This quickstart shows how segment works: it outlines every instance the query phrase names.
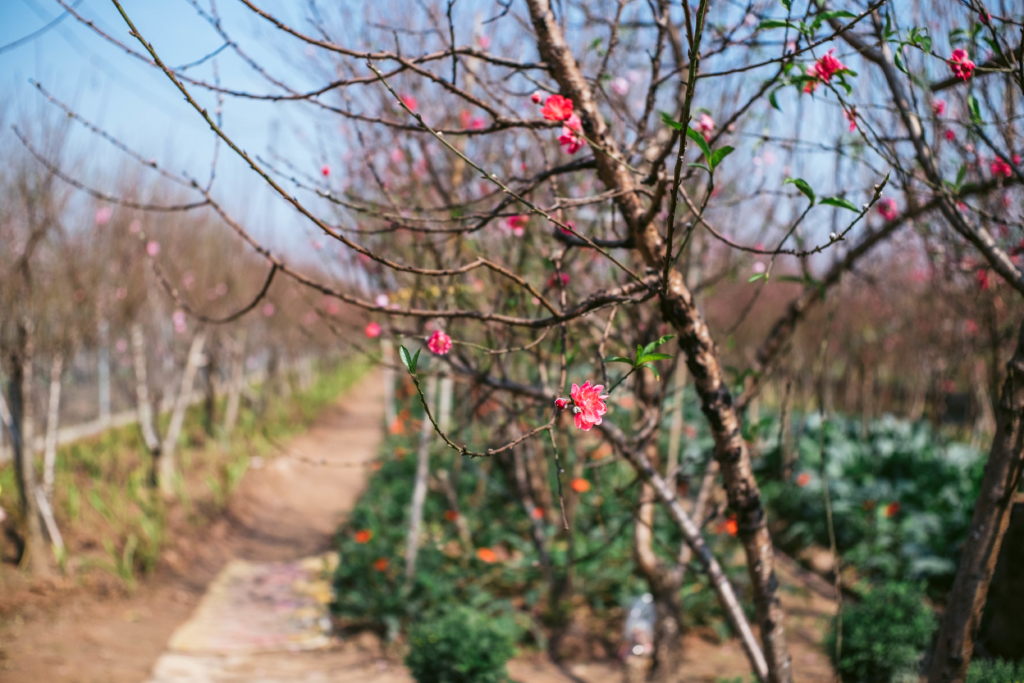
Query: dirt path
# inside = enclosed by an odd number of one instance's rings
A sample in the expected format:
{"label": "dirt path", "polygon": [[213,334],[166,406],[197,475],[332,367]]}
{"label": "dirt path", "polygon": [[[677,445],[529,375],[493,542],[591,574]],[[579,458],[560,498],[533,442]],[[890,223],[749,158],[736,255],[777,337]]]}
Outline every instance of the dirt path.
{"label": "dirt path", "polygon": [[261,562],[293,559],[329,550],[331,536],[363,487],[366,471],[355,464],[374,458],[381,439],[382,385],[379,375],[372,372],[320,417],[309,431],[286,444],[284,454],[247,473],[232,499],[227,516],[194,539],[182,539],[164,554],[162,568],[131,597],[115,596],[102,597],[75,591],[59,608],[29,609],[0,627],[0,680],[15,683],[139,683],[146,681],[175,628],[190,616],[210,582],[229,560],[236,558]]}

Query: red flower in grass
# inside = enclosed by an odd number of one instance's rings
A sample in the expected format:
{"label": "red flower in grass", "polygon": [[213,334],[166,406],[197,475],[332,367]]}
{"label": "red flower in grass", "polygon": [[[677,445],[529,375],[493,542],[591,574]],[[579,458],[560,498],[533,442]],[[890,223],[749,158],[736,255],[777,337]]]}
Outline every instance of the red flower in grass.
{"label": "red flower in grass", "polygon": [[546,101],[541,111],[544,118],[553,121],[564,121],[572,116],[573,112],[573,104],[572,100],[556,94],[549,97]]}
{"label": "red flower in grass", "polygon": [[446,521],[453,522],[457,520],[460,514],[457,511],[449,509],[444,512],[444,518]]}
{"label": "red flower in grass", "polygon": [[888,504],[885,508],[884,513],[887,518],[892,518],[900,512],[900,503],[897,501],[893,501]]}
{"label": "red flower in grass", "polygon": [[497,554],[489,548],[479,548],[476,552],[478,559],[486,563],[491,564],[497,562],[498,560]]}
{"label": "red flower in grass", "polygon": [[450,337],[441,330],[436,330],[428,341],[427,346],[430,351],[438,355],[444,355],[448,353],[452,346],[452,341]]}
{"label": "red flower in grass", "polygon": [[729,518],[719,524],[716,528],[716,533],[727,533],[731,536],[736,536],[738,533],[738,523],[735,515],[731,515]]}
{"label": "red flower in grass", "polygon": [[584,493],[590,490],[591,486],[590,482],[583,478],[577,478],[572,480],[570,484],[572,490],[578,493]]}
{"label": "red flower in grass", "polygon": [[967,51],[961,48],[957,48],[952,52],[948,63],[954,75],[966,82],[971,76],[975,67],[975,63],[969,59],[969,55]]}
{"label": "red flower in grass", "polygon": [[381,572],[385,571],[389,567],[389,562],[388,558],[381,557],[376,560],[373,565],[374,569]]}
{"label": "red flower in grass", "polygon": [[354,540],[360,544],[364,544],[370,541],[372,537],[372,531],[368,529],[362,529],[364,530],[357,531],[354,535]]}
{"label": "red flower in grass", "polygon": [[797,477],[796,482],[798,486],[803,487],[807,486],[811,482],[811,477],[807,472],[802,473]]}

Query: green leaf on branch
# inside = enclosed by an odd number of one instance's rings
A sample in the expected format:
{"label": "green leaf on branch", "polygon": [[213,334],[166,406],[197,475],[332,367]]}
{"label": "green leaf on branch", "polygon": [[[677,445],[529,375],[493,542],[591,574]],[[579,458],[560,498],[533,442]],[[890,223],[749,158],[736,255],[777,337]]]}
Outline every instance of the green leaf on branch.
{"label": "green leaf on branch", "polygon": [[788,20],[767,19],[762,21],[757,25],[756,30],[780,28],[797,28],[797,24]]}
{"label": "green leaf on branch", "polygon": [[777,88],[769,93],[768,98],[770,105],[775,109],[781,112],[781,108],[778,104],[776,94],[780,88]]}
{"label": "green leaf on branch", "polygon": [[799,190],[803,194],[809,199],[812,205],[816,202],[816,197],[814,191],[806,181],[800,178],[787,178],[784,182],[784,184],[794,184]]}
{"label": "green leaf on branch", "polygon": [[906,74],[910,74],[904,63],[902,56],[902,51],[903,43],[897,46],[895,50],[893,50],[893,60],[896,67],[902,72]]}
{"label": "green leaf on branch", "polygon": [[860,212],[856,205],[844,198],[838,197],[823,198],[819,203],[823,205],[828,205],[847,209],[856,213]]}
{"label": "green leaf on branch", "polygon": [[400,346],[399,354],[403,364],[411,374],[415,375],[417,371],[418,360],[420,355],[421,350],[417,350],[415,354],[411,354],[404,346]]}
{"label": "green leaf on branch", "polygon": [[781,4],[785,7],[787,11],[790,11],[791,9],[792,4],[792,0],[781,0]]}
{"label": "green leaf on branch", "polygon": [[972,123],[976,125],[982,125],[982,118],[980,112],[980,106],[977,98],[972,94],[968,99],[968,104]]}
{"label": "green leaf on branch", "polygon": [[714,170],[724,158],[734,151],[733,146],[724,146],[714,151],[708,159],[711,169]]}
{"label": "green leaf on branch", "polygon": [[663,122],[668,126],[676,130],[682,130],[683,126],[680,122],[673,119],[671,115],[666,112],[662,111],[661,114]]}
{"label": "green leaf on branch", "polygon": [[675,337],[675,335],[664,335],[657,340],[646,345],[641,349],[638,345],[638,358],[650,354],[658,347],[666,343]]}
{"label": "green leaf on branch", "polygon": [[856,15],[848,11],[842,10],[831,10],[818,13],[811,25],[812,31],[817,31],[824,21],[829,21],[833,19],[850,18],[856,18]]}
{"label": "green leaf on branch", "polygon": [[748,283],[752,283],[767,278],[767,273],[758,273],[748,278]]}
{"label": "green leaf on branch", "polygon": [[686,131],[687,136],[700,148],[705,158],[710,160],[712,154],[707,142],[700,133],[688,127]]}
{"label": "green leaf on branch", "polygon": [[619,356],[613,356],[604,359],[604,363],[625,363],[631,365],[635,364],[631,359]]}

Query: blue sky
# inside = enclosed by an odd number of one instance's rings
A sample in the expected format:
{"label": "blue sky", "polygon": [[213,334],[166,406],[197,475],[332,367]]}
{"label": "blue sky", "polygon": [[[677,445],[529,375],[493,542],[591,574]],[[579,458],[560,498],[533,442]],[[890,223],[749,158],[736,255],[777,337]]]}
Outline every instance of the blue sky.
{"label": "blue sky", "polygon": [[[30,83],[36,81],[65,103],[145,156],[168,163],[170,169],[206,178],[213,147],[213,134],[162,73],[117,49],[70,16],[37,38],[8,49],[2,47],[33,33],[64,12],[54,0],[0,0],[0,101],[7,106],[7,127],[0,135],[10,138],[9,124],[29,121],[48,109],[55,111]],[[125,0],[125,9],[168,64],[178,66],[195,62],[220,47],[223,41],[185,0]],[[278,233],[270,225],[294,216],[272,202],[261,183],[251,182],[243,165],[231,155],[222,154],[218,170],[222,197],[235,195],[234,208],[246,210],[260,232]],[[232,136],[249,152],[263,153],[272,137],[277,117],[272,105],[226,101],[224,108],[225,123]],[[81,0],[76,9],[114,37],[138,47],[112,3],[101,0]],[[86,156],[90,164],[101,167],[125,158],[112,147],[76,125],[71,142],[72,151]],[[225,51],[216,59],[222,80],[236,88],[266,92],[266,86],[248,68]],[[219,8],[237,40],[257,43],[261,35],[251,13],[236,2],[221,2]],[[212,78],[212,60],[188,72],[202,78]],[[259,55],[273,67],[289,68],[270,50]],[[198,89],[196,93],[212,110],[217,103]],[[96,189],[103,189],[101,175]]]}

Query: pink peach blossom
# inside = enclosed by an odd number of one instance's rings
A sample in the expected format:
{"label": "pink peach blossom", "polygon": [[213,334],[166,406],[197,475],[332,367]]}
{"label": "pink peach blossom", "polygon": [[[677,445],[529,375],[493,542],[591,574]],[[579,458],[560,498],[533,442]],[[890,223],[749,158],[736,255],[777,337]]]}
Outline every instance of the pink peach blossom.
{"label": "pink peach blossom", "polygon": [[563,121],[570,118],[573,114],[573,101],[556,94],[548,97],[541,111],[544,118],[553,121]]}
{"label": "pink peach blossom", "polygon": [[[607,395],[600,395],[605,386],[601,385],[592,386],[588,380],[582,387],[576,384],[572,385],[570,394],[573,405],[574,419],[575,426],[584,431],[588,431],[594,426],[602,423],[602,417],[607,411],[606,403]],[[568,405],[568,400],[564,399],[556,399],[556,406],[560,409]]]}
{"label": "pink peach blossom", "polygon": [[382,330],[380,325],[376,322],[371,322],[367,324],[364,331],[366,336],[371,339],[378,338],[381,334]]}
{"label": "pink peach blossom", "polygon": [[890,221],[896,218],[898,214],[898,208],[895,199],[890,198],[886,198],[879,201],[877,205],[877,210],[880,216],[886,221]]}
{"label": "pink peach blossom", "polygon": [[702,113],[698,118],[696,128],[697,132],[701,133],[705,140],[709,140],[715,128],[715,123],[712,117],[706,113]]}
{"label": "pink peach blossom", "polygon": [[448,353],[452,346],[452,341],[450,337],[441,330],[436,330],[429,339],[427,345],[430,351],[438,355],[444,355]]}
{"label": "pink peach blossom", "polygon": [[508,218],[505,224],[507,230],[517,237],[522,237],[525,232],[525,227],[529,221],[529,217],[525,215],[515,215]]}
{"label": "pink peach blossom", "polygon": [[958,48],[952,51],[951,56],[948,63],[954,75],[966,82],[971,76],[975,67],[975,63],[969,59],[969,55],[967,51],[961,48]]}
{"label": "pink peach blossom", "polygon": [[931,106],[933,111],[936,116],[940,116],[944,114],[946,107],[946,102],[941,99],[937,99],[932,102]]}
{"label": "pink peach blossom", "polygon": [[328,177],[330,174],[331,170],[329,165],[325,164],[324,164],[321,169],[321,173],[324,177]]}
{"label": "pink peach blossom", "polygon": [[573,114],[566,119],[562,128],[562,134],[558,137],[559,142],[565,151],[569,154],[574,154],[586,144],[583,134],[581,121],[577,115]]}
{"label": "pink peach blossom", "polygon": [[152,257],[157,256],[160,252],[161,248],[159,242],[155,241],[149,241],[146,246],[146,250],[148,255]]}
{"label": "pink peach blossom", "polygon": [[1012,177],[1012,169],[1010,165],[998,157],[991,163],[990,170],[994,176],[999,176],[1001,175],[1007,178]]}
{"label": "pink peach blossom", "polygon": [[848,68],[832,55],[836,50],[834,47],[821,57],[811,66],[807,68],[806,75],[810,76],[813,80],[808,81],[804,88],[804,93],[813,93],[818,83],[819,82],[830,83],[831,77],[837,73]]}

